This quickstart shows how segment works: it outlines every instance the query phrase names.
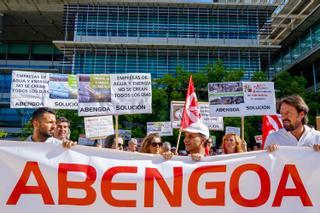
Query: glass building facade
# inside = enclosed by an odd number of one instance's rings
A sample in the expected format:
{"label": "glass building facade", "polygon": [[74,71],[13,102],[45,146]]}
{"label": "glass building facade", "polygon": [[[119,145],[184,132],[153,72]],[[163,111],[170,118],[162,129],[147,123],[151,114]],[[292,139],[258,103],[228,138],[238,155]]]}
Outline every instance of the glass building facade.
{"label": "glass building facade", "polygon": [[[271,28],[270,17],[277,5],[266,0],[239,1],[181,0],[138,1],[134,0],[126,1],[96,1],[88,1],[84,4],[68,4],[58,3],[65,11],[59,13],[53,8],[54,14],[50,10],[51,3],[42,3],[41,7],[35,8],[39,2],[34,3],[35,10],[20,16],[21,11],[5,11],[4,16],[0,16],[0,31],[23,34],[25,29],[29,32],[27,41],[23,35],[20,39],[3,42],[1,33],[0,36],[0,126],[21,126],[30,119],[32,109],[9,109],[10,99],[11,75],[12,70],[18,70],[67,73],[127,73],[136,72],[151,73],[153,78],[159,78],[166,74],[175,75],[177,67],[183,68],[187,71],[195,73],[201,71],[209,64],[213,64],[219,59],[223,61],[227,69],[243,69],[245,73],[245,79],[250,79],[254,72],[268,69],[270,62],[270,54],[275,47],[260,42],[260,35],[269,35]],[[42,15],[37,18],[33,15],[43,8]],[[58,35],[56,39],[51,36],[50,30],[56,30],[51,35]],[[59,20],[60,14],[63,21],[59,26]],[[17,28],[9,30],[3,26]],[[31,20],[44,20],[36,23]],[[11,18],[10,13],[17,13]],[[14,3],[7,2],[9,6]]]}
{"label": "glass building facade", "polygon": [[[273,75],[284,70],[290,70],[295,64],[305,60],[310,55],[320,51],[320,21],[318,21],[308,28],[305,31],[302,35],[298,37],[285,48],[278,54],[273,58],[272,62],[271,71]],[[318,56],[318,60],[310,64],[306,65],[302,68],[298,68],[298,74],[304,76],[308,81],[310,86],[312,86],[312,81],[315,86],[320,80],[320,60]]]}
{"label": "glass building facade", "polygon": [[123,5],[97,6],[89,5],[83,6],[79,5],[75,6],[70,5],[66,7],[66,12],[70,18],[69,10],[76,20],[75,27],[75,32],[76,36],[105,36],[128,37],[150,37],[173,38],[198,38],[221,39],[257,39],[258,31],[269,17],[270,12],[265,10],[239,9],[228,9],[191,7],[186,6],[182,7],[174,6],[127,6]]}
{"label": "glass building facade", "polygon": [[[10,101],[11,79],[11,74],[12,70],[28,70],[33,71],[56,72],[62,72],[63,68],[68,69],[67,65],[63,65],[63,54],[52,44],[42,44],[18,43],[8,44],[0,43],[0,113],[0,126],[21,126],[26,123],[29,119],[33,110],[23,109],[9,109]],[[69,70],[72,68],[69,64]]]}
{"label": "glass building facade", "polygon": [[225,66],[229,69],[241,69],[245,70],[245,78],[249,79],[254,72],[261,70],[261,65],[260,56],[264,54],[267,57],[266,53],[262,53],[258,51],[224,50],[213,50],[208,48],[202,49],[194,49],[190,48],[186,49],[174,49],[152,48],[112,48],[110,47],[105,49],[85,50],[81,53],[77,53],[75,56],[73,69],[75,73],[129,73],[134,72],[151,73],[153,78],[159,78],[166,74],[175,74],[177,67],[181,67],[190,72],[198,72],[204,70],[207,65],[215,63],[219,58],[223,61]]}
{"label": "glass building facade", "polygon": [[269,69],[271,47],[259,44],[259,36],[270,32],[270,17],[274,7],[266,5],[262,7],[258,5],[240,5],[234,6],[213,4],[175,4],[171,3],[163,4],[155,2],[151,4],[137,4],[133,3],[111,3],[104,5],[77,4],[65,5],[65,16],[66,40],[56,45],[65,53],[66,60],[72,60],[73,66],[72,73],[123,73],[138,72],[151,73],[153,78],[158,78],[166,74],[175,75],[177,67],[182,67],[187,71],[195,73],[203,70],[206,65],[214,63],[218,60],[222,60],[227,69],[243,69],[245,73],[245,79],[250,79],[254,72]]}

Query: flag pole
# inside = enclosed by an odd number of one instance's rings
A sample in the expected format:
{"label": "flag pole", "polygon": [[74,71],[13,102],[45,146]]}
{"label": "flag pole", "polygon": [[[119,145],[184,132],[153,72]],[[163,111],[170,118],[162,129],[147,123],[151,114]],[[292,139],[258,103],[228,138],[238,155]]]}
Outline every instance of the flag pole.
{"label": "flag pole", "polygon": [[174,154],[178,155],[179,146],[181,134],[181,126],[179,129],[179,133],[176,145],[176,153]]}
{"label": "flag pole", "polygon": [[115,115],[115,139],[116,143],[115,146],[117,150],[118,148],[118,136],[119,138],[118,129],[118,115]]}
{"label": "flag pole", "polygon": [[244,140],[244,116],[242,116],[241,119],[241,138],[243,142]]}
{"label": "flag pole", "polygon": [[247,152],[247,144],[245,140],[244,139],[244,118],[246,117],[242,116],[241,119],[241,135],[242,145],[243,151]]}

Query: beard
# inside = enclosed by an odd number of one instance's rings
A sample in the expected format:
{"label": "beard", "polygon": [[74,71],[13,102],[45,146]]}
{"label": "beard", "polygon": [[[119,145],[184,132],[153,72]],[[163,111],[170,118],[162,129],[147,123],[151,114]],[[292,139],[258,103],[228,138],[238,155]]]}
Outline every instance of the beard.
{"label": "beard", "polygon": [[284,128],[288,131],[293,131],[297,129],[298,125],[296,122],[294,125],[291,121],[286,119],[287,120],[283,120],[283,122],[287,121],[288,122],[290,123],[288,124],[286,124],[284,123]]}
{"label": "beard", "polygon": [[49,138],[53,136],[53,132],[48,131],[44,131],[40,129],[39,132],[41,136],[45,138]]}

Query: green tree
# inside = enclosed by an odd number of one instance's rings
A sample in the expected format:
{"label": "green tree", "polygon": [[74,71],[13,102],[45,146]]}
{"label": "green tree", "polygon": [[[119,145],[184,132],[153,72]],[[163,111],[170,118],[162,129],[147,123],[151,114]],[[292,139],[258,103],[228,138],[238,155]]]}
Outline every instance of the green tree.
{"label": "green tree", "polygon": [[227,74],[224,75],[223,82],[225,82],[239,81],[243,78],[244,74],[244,70],[240,69],[238,70],[231,70],[225,73]]}
{"label": "green tree", "polygon": [[263,82],[268,81],[268,79],[266,73],[262,71],[257,71],[259,72],[255,72],[252,77],[251,80],[253,82]]}
{"label": "green tree", "polygon": [[310,124],[316,127],[316,116],[320,115],[319,114],[320,104],[320,93],[318,92],[308,92],[305,97],[304,99],[309,108],[308,119],[309,117],[309,124]]}
{"label": "green tree", "polygon": [[3,138],[5,138],[7,136],[7,132],[6,132],[2,129],[0,129],[0,139]]}
{"label": "green tree", "polygon": [[208,82],[222,82],[225,74],[226,74],[226,70],[223,64],[223,62],[222,60],[218,60],[216,63],[212,64],[208,64],[205,68],[205,69],[207,73]]}
{"label": "green tree", "polygon": [[306,95],[307,81],[303,76],[293,76],[289,73],[285,71],[280,73],[276,75],[275,82],[276,95],[278,99],[279,98],[290,95],[294,94],[298,94],[302,96],[303,98]]}
{"label": "green tree", "polygon": [[305,101],[309,108],[308,119],[309,117],[309,124],[315,126],[316,122],[315,119],[318,114],[319,114],[320,102],[320,96],[319,92],[314,93],[316,92],[311,91],[307,92],[307,80],[302,76],[294,76],[291,74],[285,71],[283,71],[276,75],[275,82],[276,95],[278,99],[289,95],[296,94],[300,95]]}

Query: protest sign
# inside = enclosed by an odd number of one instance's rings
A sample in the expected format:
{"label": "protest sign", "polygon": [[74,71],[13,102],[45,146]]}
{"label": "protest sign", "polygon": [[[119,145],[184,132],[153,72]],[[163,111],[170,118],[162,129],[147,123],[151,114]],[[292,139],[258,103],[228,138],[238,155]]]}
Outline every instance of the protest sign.
{"label": "protest sign", "polygon": [[152,100],[151,75],[143,73],[121,74],[84,74],[74,75],[30,72],[18,71],[12,71],[11,108],[31,108],[48,107],[56,109],[78,109],[79,116],[112,115],[152,113]]}
{"label": "protest sign", "polygon": [[111,90],[110,75],[106,74],[95,74],[89,75],[80,74],[78,77],[78,112],[79,116],[86,116],[103,115],[114,114],[114,108],[111,102]]}
{"label": "protest sign", "polygon": [[224,130],[224,126],[223,117],[216,117],[210,116],[209,110],[209,106],[208,102],[204,103],[200,102],[199,105],[200,110],[201,114],[201,119],[203,123],[207,125],[210,130],[217,130],[222,131]]}
{"label": "protest sign", "polygon": [[89,146],[94,146],[95,142],[94,139],[85,138],[87,137],[83,134],[80,134],[78,139],[78,143],[76,144],[80,145]]}
{"label": "protest sign", "polygon": [[81,75],[78,76],[79,92],[79,106],[78,111],[80,116],[106,115],[117,114],[119,115],[124,114],[131,114],[152,113],[152,108],[151,101],[152,95],[150,74],[138,73],[134,73],[132,74],[111,74],[113,75],[105,74]]}
{"label": "protest sign", "polygon": [[189,156],[174,156],[172,160],[165,161],[160,155],[150,155],[112,150],[93,149],[83,146],[75,146],[70,149],[64,149],[60,144],[45,144],[21,142],[10,142],[0,141],[0,167],[1,173],[0,192],[0,212],[10,213],[31,212],[42,212],[51,213],[62,212],[75,213],[100,212],[106,211],[111,212],[194,212],[235,212],[240,213],[257,212],[261,213],[278,212],[301,212],[308,213],[319,212],[320,208],[319,168],[320,155],[308,147],[281,147],[273,154],[263,151],[207,157],[195,164]]}
{"label": "protest sign", "polygon": [[238,127],[236,127],[226,126],[225,130],[225,134],[237,134],[239,137],[241,133],[240,134],[241,129]]}
{"label": "protest sign", "polygon": [[[207,125],[210,130],[219,130],[223,131],[224,128],[223,117],[216,117],[210,116],[209,111],[209,106],[208,102],[199,102],[198,104],[200,109],[201,117],[202,122],[206,125]],[[184,101],[171,101],[171,110],[170,115],[172,126],[172,128],[180,128],[182,115],[184,107]]]}
{"label": "protest sign", "polygon": [[78,92],[77,79],[76,75],[64,74],[57,74],[49,73],[49,83],[48,87],[49,91],[46,96],[45,99],[45,106],[55,109],[78,109],[78,102],[77,98]]}
{"label": "protest sign", "polygon": [[35,108],[44,107],[44,99],[48,92],[48,73],[35,72],[17,71],[12,71],[12,78],[10,98],[10,108]]}
{"label": "protest sign", "polygon": [[172,136],[173,134],[173,130],[171,124],[171,122],[147,122],[147,134],[153,133],[157,133],[161,136]]}
{"label": "protest sign", "polygon": [[238,117],[254,115],[261,115],[276,114],[274,83],[272,82],[225,82],[221,83],[208,83],[208,90],[210,110],[210,115],[213,116],[234,117]]}
{"label": "protest sign", "polygon": [[131,130],[127,130],[119,129],[118,132],[120,137],[127,141],[131,139],[131,134],[132,136]]}
{"label": "protest sign", "polygon": [[151,100],[152,96],[151,83],[151,75],[143,73],[133,73],[131,74],[117,74],[111,75],[111,85],[112,103],[115,109],[115,114],[133,114],[152,113],[152,107]]}
{"label": "protest sign", "polygon": [[110,135],[114,134],[113,121],[112,116],[97,116],[95,117],[85,117],[84,120],[85,128],[85,132],[86,138],[105,138]]}
{"label": "protest sign", "polygon": [[257,135],[255,136],[254,136],[256,143],[262,144],[262,135]]}

